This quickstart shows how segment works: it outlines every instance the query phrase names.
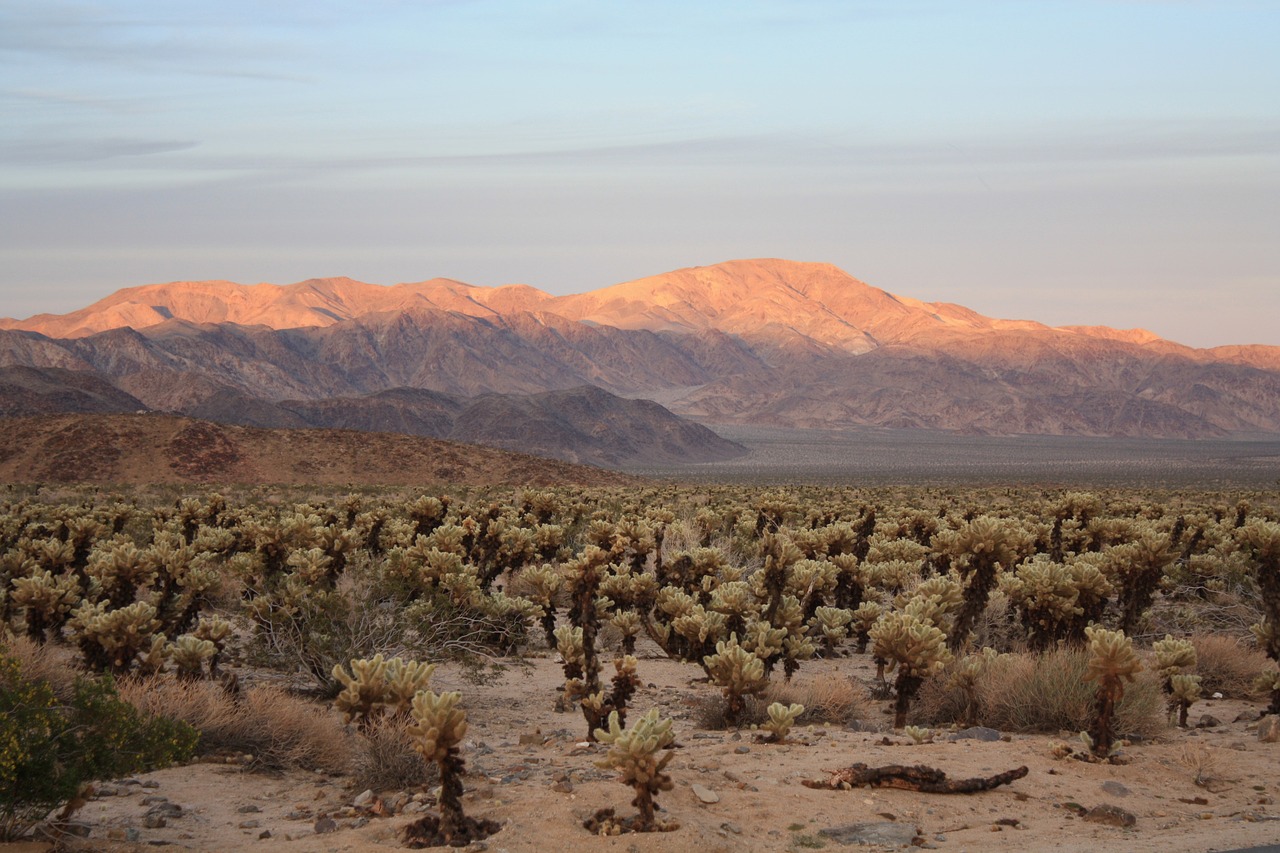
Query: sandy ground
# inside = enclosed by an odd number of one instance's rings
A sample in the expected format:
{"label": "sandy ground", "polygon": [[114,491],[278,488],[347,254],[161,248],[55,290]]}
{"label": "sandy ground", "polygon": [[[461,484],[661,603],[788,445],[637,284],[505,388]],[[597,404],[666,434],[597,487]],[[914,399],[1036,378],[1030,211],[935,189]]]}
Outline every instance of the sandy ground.
{"label": "sandy ground", "polygon": [[[464,746],[467,814],[499,821],[503,830],[473,848],[494,851],[790,851],[846,848],[821,830],[861,823],[893,822],[917,828],[917,845],[945,851],[1044,850],[1210,851],[1280,842],[1280,744],[1259,742],[1255,732],[1260,703],[1227,700],[1200,702],[1192,710],[1192,722],[1209,713],[1224,723],[1211,729],[1169,730],[1161,738],[1125,748],[1126,764],[1102,765],[1052,757],[1057,737],[1013,735],[991,742],[946,739],[919,745],[888,730],[887,702],[871,703],[861,726],[819,725],[794,730],[792,745],[754,743],[751,732],[699,730],[695,702],[717,693],[694,667],[642,654],[639,673],[645,684],[631,705],[636,715],[656,705],[675,720],[678,750],[668,769],[676,787],[658,797],[663,816],[681,823],[678,831],[607,838],[592,836],[581,823],[596,810],[610,805],[629,815],[631,791],[592,762],[603,747],[582,745],[586,727],[580,713],[553,710],[562,673],[551,656],[533,658],[529,669],[513,669],[481,688],[444,669],[437,672],[433,688],[462,690],[471,725]],[[118,793],[93,799],[77,816],[92,832],[78,848],[111,851],[178,848],[202,851],[300,851],[332,853],[399,849],[398,832],[414,815],[375,816],[352,806],[358,794],[345,777],[308,772],[268,775],[225,764],[199,763],[136,777],[137,784],[112,785]],[[992,791],[970,795],[932,795],[893,789],[813,790],[799,784],[855,762],[871,764],[928,764],[956,778],[993,774],[1027,764],[1028,776]],[[1069,804],[1118,806],[1137,818],[1132,829],[1087,822]],[[869,674],[858,659],[806,662],[796,680],[835,670],[863,680]],[[147,797],[162,797],[183,808],[162,827],[144,827]],[[317,835],[316,820],[327,814],[337,830]],[[694,793],[695,784],[709,790],[719,801],[708,803]]]}

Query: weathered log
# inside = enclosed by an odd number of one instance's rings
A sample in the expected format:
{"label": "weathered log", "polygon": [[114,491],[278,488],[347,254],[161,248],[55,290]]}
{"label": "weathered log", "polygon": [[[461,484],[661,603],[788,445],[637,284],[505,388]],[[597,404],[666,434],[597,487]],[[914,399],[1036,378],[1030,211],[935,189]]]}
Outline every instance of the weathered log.
{"label": "weathered log", "polygon": [[1025,777],[1028,773],[1028,767],[1024,766],[988,777],[978,777],[967,779],[948,779],[944,771],[922,765],[911,766],[895,765],[872,767],[858,763],[847,768],[832,772],[827,780],[805,780],[801,783],[810,788],[840,790],[863,786],[872,787],[889,787],[928,793],[973,793],[989,790]]}

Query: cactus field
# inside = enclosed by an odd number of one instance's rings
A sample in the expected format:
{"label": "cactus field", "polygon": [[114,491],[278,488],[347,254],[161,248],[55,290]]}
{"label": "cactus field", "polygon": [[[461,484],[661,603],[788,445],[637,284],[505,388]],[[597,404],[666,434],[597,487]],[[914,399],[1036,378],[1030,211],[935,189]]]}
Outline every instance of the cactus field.
{"label": "cactus field", "polygon": [[[0,838],[81,850],[388,850],[449,845],[476,850],[809,850],[866,842],[873,848],[1206,850],[1275,841],[1280,828],[1280,497],[1272,490],[1011,487],[675,485],[657,481],[629,486],[335,491],[294,488],[9,488],[0,501],[0,696]],[[84,742],[88,712],[102,741]]]}

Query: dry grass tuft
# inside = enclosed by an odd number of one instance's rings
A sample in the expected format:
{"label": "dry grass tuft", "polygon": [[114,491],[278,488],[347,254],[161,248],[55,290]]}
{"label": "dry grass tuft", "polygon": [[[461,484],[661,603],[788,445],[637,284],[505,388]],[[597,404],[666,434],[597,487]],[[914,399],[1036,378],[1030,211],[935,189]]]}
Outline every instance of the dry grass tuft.
{"label": "dry grass tuft", "polygon": [[412,721],[405,717],[379,717],[360,735],[353,764],[353,784],[358,790],[370,789],[378,792],[428,786],[438,783],[438,769],[434,762],[428,762],[413,749],[407,730]]}
{"label": "dry grass tuft", "polygon": [[1192,781],[1196,786],[1209,788],[1213,787],[1220,781],[1219,766],[1219,755],[1217,751],[1203,744],[1193,744],[1189,743],[1184,745],[1183,750],[1177,762],[1192,773]]}
{"label": "dry grass tuft", "polygon": [[850,678],[836,673],[826,673],[810,678],[797,677],[790,682],[775,682],[770,684],[761,698],[762,707],[766,707],[773,702],[788,704],[797,703],[805,706],[805,711],[796,721],[803,724],[818,723],[846,726],[866,719],[870,711],[871,703],[863,688]]}
{"label": "dry grass tuft", "polygon": [[728,705],[722,695],[702,696],[690,700],[694,708],[694,718],[700,728],[711,730],[723,730],[736,727],[745,728],[761,725],[768,720],[767,707],[774,702],[802,704],[806,709],[796,722],[801,725],[824,724],[847,726],[866,719],[870,712],[871,704],[863,689],[853,680],[837,673],[829,673],[807,678],[798,676],[789,683],[782,681],[772,681],[761,695],[746,697],[745,711],[735,727],[724,718]]}
{"label": "dry grass tuft", "polygon": [[[976,690],[978,724],[1004,731],[1031,733],[1087,730],[1093,718],[1096,685],[1082,680],[1087,667],[1087,655],[1082,651],[1059,650],[1040,655],[1027,653],[1006,655],[994,661],[979,679]],[[1156,678],[1149,672],[1143,672],[1130,684],[1126,684],[1124,696],[1116,708],[1114,728],[1123,735],[1152,736],[1167,727],[1164,698]],[[959,720],[965,706],[964,692],[951,684],[947,672],[924,683],[916,702],[914,716],[917,722],[934,725],[948,725]]]}
{"label": "dry grass tuft", "polygon": [[343,772],[350,768],[352,757],[351,740],[337,715],[328,708],[299,698],[278,687],[269,685],[250,688],[236,696],[225,691],[221,685],[213,682],[186,682],[168,678],[123,680],[118,686],[121,697],[145,712],[187,722],[201,732],[199,747],[204,752],[231,752],[254,755],[257,765],[272,769],[299,767]]}
{"label": "dry grass tuft", "polygon": [[1256,696],[1253,682],[1257,675],[1267,668],[1268,661],[1264,653],[1249,642],[1230,635],[1220,634],[1196,634],[1190,638],[1196,650],[1197,656],[1196,672],[1202,677],[1202,694],[1207,697],[1218,691],[1231,698],[1243,698]]}
{"label": "dry grass tuft", "polygon": [[72,697],[75,680],[83,674],[76,666],[77,657],[70,648],[49,643],[40,643],[23,636],[13,636],[0,644],[0,652],[16,660],[24,677],[33,681],[46,682],[61,701]]}

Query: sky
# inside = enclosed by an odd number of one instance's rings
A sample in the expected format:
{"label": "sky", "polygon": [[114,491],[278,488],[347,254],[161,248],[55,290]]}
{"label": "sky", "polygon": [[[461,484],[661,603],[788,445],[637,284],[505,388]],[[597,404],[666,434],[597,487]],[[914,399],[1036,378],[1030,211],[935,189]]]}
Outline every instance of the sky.
{"label": "sky", "polygon": [[445,276],[477,285],[527,283],[556,294],[580,292],[688,266],[759,256],[833,263],[869,284],[919,299],[960,303],[990,316],[1146,329],[1193,346],[1280,342],[1280,4],[1272,0],[628,0],[222,0],[218,2],[0,0],[0,317],[75,310],[126,286],[198,278],[283,283],[339,274],[383,285]]}

